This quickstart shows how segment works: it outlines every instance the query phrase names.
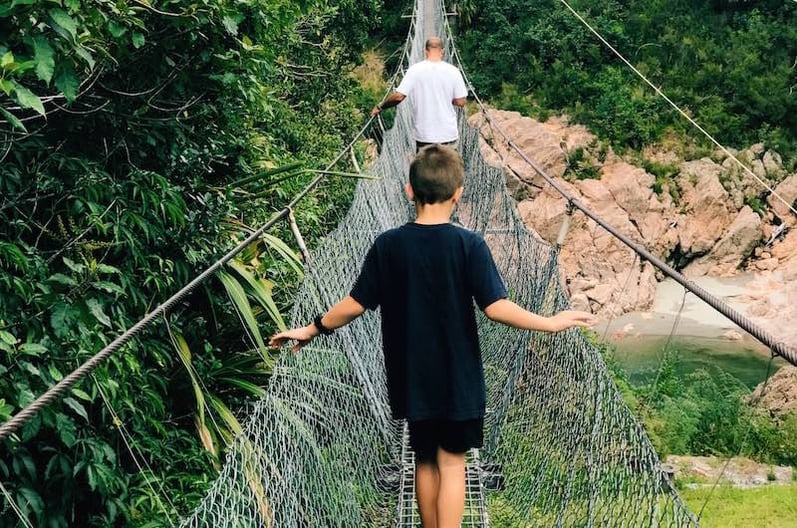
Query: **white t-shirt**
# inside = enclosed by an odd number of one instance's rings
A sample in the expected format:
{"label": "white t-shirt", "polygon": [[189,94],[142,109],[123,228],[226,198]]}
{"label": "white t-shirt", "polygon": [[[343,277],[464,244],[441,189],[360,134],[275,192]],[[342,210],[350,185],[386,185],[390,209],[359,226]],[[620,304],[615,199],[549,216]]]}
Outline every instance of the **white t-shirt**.
{"label": "white t-shirt", "polygon": [[431,61],[425,60],[410,66],[396,91],[408,97],[412,105],[416,140],[425,143],[444,143],[458,140],[458,135],[456,111],[452,103],[453,99],[467,97],[467,89],[460,71],[455,66],[443,61]]}

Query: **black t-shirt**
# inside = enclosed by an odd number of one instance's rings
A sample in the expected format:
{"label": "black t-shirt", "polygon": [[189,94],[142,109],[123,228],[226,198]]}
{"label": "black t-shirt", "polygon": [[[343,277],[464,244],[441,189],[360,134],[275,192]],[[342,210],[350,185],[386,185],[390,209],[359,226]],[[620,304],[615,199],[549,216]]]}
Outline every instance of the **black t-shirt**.
{"label": "black t-shirt", "polygon": [[395,418],[465,420],[483,417],[485,409],[485,385],[473,301],[482,309],[507,295],[485,240],[478,234],[451,224],[424,225],[409,223],[379,235],[367,255],[361,273],[351,293],[352,297],[367,309],[381,308],[383,344],[391,410]]}

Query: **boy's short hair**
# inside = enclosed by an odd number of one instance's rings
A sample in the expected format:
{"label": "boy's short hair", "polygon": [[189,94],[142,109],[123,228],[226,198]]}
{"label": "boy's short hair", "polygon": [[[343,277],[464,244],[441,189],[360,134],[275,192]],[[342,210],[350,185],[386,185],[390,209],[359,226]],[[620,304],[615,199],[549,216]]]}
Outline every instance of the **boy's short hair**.
{"label": "boy's short hair", "polygon": [[443,49],[443,44],[442,40],[438,37],[429,37],[425,42],[425,50],[436,49]]}
{"label": "boy's short hair", "polygon": [[409,178],[416,201],[422,204],[431,204],[443,202],[449,200],[464,183],[464,166],[462,158],[456,151],[449,147],[435,144],[423,147],[410,165]]}

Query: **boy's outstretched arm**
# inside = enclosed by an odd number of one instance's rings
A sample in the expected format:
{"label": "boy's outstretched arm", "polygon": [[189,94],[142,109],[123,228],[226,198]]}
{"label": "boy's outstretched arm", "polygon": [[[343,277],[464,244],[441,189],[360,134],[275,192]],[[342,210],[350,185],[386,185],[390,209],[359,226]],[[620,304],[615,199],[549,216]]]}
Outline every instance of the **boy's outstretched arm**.
{"label": "boy's outstretched arm", "polygon": [[[346,325],[361,315],[365,312],[365,308],[351,296],[348,296],[339,302],[328,312],[323,317],[321,322],[324,327],[330,330],[336,329]],[[306,326],[278,333],[271,337],[269,344],[272,347],[281,347],[289,341],[296,341],[296,343],[291,349],[292,352],[297,352],[322,332],[312,322]]]}
{"label": "boy's outstretched arm", "polygon": [[506,299],[500,299],[487,306],[484,310],[485,315],[492,320],[504,324],[520,329],[550,332],[556,332],[573,327],[589,327],[597,323],[597,318],[590,313],[578,311],[563,311],[549,317],[540,316],[522,308],[513,302]]}

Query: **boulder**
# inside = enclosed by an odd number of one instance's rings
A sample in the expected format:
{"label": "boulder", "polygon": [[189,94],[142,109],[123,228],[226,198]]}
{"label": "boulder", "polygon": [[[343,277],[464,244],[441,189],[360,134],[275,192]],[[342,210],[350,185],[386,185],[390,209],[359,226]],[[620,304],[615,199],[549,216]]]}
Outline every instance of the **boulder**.
{"label": "boulder", "polygon": [[735,274],[745,259],[750,256],[762,237],[761,219],[749,206],[745,206],[737,215],[722,237],[712,248],[708,254],[691,263],[683,272],[690,276],[698,276],[707,274],[725,276]]}
{"label": "boulder", "polygon": [[769,177],[773,177],[777,178],[784,173],[781,156],[775,151],[769,150],[764,155],[762,159],[762,163],[766,173]]}
{"label": "boulder", "polygon": [[787,203],[785,203],[772,194],[768,195],[767,202],[780,220],[790,226],[797,224],[797,216],[790,210],[789,205],[793,207],[797,198],[797,174],[793,174],[785,179],[774,188],[775,193],[781,197]]}
{"label": "boulder", "polygon": [[678,181],[684,213],[688,218],[679,224],[679,241],[681,249],[685,254],[699,255],[708,252],[721,237],[733,220],[729,206],[729,195],[718,179],[723,169],[708,158],[683,163]]}
{"label": "boulder", "polygon": [[796,261],[793,257],[797,256],[797,229],[790,229],[782,239],[777,241],[773,246],[771,252],[772,257],[777,258],[781,261],[784,261],[792,259]]}
{"label": "boulder", "polygon": [[755,262],[755,268],[762,271],[772,271],[777,269],[779,262],[778,258],[767,258]]}
{"label": "boulder", "polygon": [[[791,366],[785,366],[780,369],[770,378],[764,391],[763,383],[758,386],[748,399],[753,402],[758,401],[758,406],[768,411],[777,417],[784,416],[788,414],[797,414],[797,367]],[[763,397],[761,394],[763,390]]]}
{"label": "boulder", "polygon": [[579,293],[571,295],[570,300],[570,305],[573,310],[578,310],[582,311],[591,312],[591,307],[588,298],[584,293]]}
{"label": "boulder", "polygon": [[[797,284],[797,259],[790,259],[797,251],[797,229],[783,233],[779,223],[788,211],[777,211],[763,221],[745,202],[762,194],[761,186],[750,172],[741,170],[736,161],[722,152],[715,156],[723,165],[706,158],[680,163],[677,176],[662,185],[662,193],[653,192],[655,178],[644,170],[621,159],[600,144],[584,127],[570,124],[566,116],[552,118],[542,123],[516,113],[490,110],[489,115],[518,145],[563,187],[616,229],[664,260],[676,251],[680,264],[691,261],[685,272],[691,275],[715,274],[726,275],[735,274],[755,248],[760,248],[747,266],[761,275],[779,278],[786,274],[789,259],[795,262],[794,277]],[[573,306],[604,316],[645,309],[651,305],[657,284],[656,270],[648,263],[641,264],[633,252],[607,232],[579,212],[574,212],[569,231],[559,254],[559,263],[567,283]],[[506,161],[508,187],[518,202],[518,211],[524,223],[544,240],[554,244],[567,211],[567,203],[499,137],[494,136],[483,115],[475,114],[469,121],[480,129],[485,140],[480,143],[486,159],[497,166]],[[568,158],[577,149],[582,149],[587,160],[600,168],[601,179],[564,181]],[[770,172],[781,162],[777,153],[765,150],[762,144],[737,153],[740,160],[760,173]],[[759,297],[749,299],[750,306],[760,303],[754,310],[763,319],[782,309],[782,299],[773,297],[770,290],[763,288]],[[672,153],[651,147],[644,152],[647,158],[675,166],[679,158]],[[782,194],[797,198],[797,179],[797,175],[779,184]],[[763,248],[761,238],[764,233],[773,240]]]}

